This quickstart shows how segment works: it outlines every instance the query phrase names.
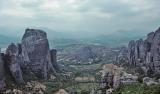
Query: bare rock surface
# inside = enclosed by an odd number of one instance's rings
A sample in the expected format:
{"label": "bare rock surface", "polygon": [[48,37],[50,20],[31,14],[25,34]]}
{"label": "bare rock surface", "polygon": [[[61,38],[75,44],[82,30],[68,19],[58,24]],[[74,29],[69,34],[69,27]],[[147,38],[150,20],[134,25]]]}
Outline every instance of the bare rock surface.
{"label": "bare rock surface", "polygon": [[4,60],[3,62],[2,57],[0,53],[0,91],[3,90],[5,90],[5,85],[6,87],[5,81],[5,77],[4,64]]}
{"label": "bare rock surface", "polygon": [[51,62],[50,50],[48,41],[47,36],[47,35],[44,31],[35,29],[26,29],[25,33],[22,39],[22,53],[24,56],[24,58],[26,58],[28,65],[33,73],[38,77],[40,78],[47,79],[48,75],[48,72],[54,72],[54,69]]}
{"label": "bare rock surface", "polygon": [[147,85],[147,86],[155,84],[158,84],[158,82],[155,82],[152,78],[146,77],[143,78],[143,83]]}
{"label": "bare rock surface", "polygon": [[55,49],[51,49],[50,52],[51,58],[51,62],[53,66],[56,71],[60,71],[60,69],[57,62],[57,50]]}
{"label": "bare rock surface", "polygon": [[20,67],[20,64],[21,62],[19,58],[19,51],[18,46],[13,43],[11,43],[8,47],[6,51],[6,54],[10,56],[10,62],[8,66],[9,66],[10,70],[11,74],[12,72],[12,76],[13,76],[15,81],[19,84],[24,83],[24,81],[22,75],[22,71]]}
{"label": "bare rock surface", "polygon": [[[128,58],[128,64],[136,66],[145,67],[146,67],[146,69],[153,71],[155,73],[160,73],[160,28],[159,28],[154,32],[152,32],[148,34],[146,39],[140,39],[136,41],[133,40],[129,42],[128,47],[128,55],[126,61]],[[119,54],[121,54],[120,52]]]}
{"label": "bare rock surface", "polygon": [[133,84],[138,82],[138,77],[134,75],[130,74],[129,74],[126,72],[125,71],[122,67],[117,66],[113,64],[106,64],[103,66],[103,70],[101,71],[102,73],[102,81],[101,88],[104,89],[109,89],[111,88],[116,89],[123,85]]}
{"label": "bare rock surface", "polygon": [[6,77],[7,75],[7,80],[10,80],[15,82],[17,82],[13,84],[21,84],[25,83],[25,81],[31,80],[35,78],[41,79],[45,80],[49,78],[51,74],[54,75],[56,69],[58,70],[59,68],[57,63],[56,50],[50,50],[49,45],[48,38],[47,40],[47,35],[44,31],[36,29],[26,29],[22,39],[21,43],[17,44],[11,43],[6,50],[6,52],[2,54],[0,54],[0,90],[5,90],[6,82],[5,84]]}

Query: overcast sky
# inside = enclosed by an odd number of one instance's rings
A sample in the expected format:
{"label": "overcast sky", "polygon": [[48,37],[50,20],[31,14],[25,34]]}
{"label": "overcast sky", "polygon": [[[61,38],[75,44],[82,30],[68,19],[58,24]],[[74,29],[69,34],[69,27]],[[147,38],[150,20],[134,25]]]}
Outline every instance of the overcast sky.
{"label": "overcast sky", "polygon": [[[58,32],[62,31],[67,32],[82,32],[80,33],[90,32],[94,34],[107,34],[119,32],[132,32],[138,33],[136,32],[146,33],[150,32],[156,29],[160,26],[160,0],[0,0],[0,34],[13,34],[17,35],[23,33],[25,28],[30,27],[43,28],[47,28]],[[6,32],[1,31],[5,28]]]}

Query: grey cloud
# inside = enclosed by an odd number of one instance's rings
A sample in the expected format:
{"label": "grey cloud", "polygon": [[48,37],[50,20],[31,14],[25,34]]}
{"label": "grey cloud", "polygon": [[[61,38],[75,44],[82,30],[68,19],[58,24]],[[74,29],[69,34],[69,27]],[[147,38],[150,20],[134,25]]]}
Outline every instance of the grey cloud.
{"label": "grey cloud", "polygon": [[[160,9],[159,5],[160,1],[158,0],[137,0],[128,2],[128,0],[76,0],[81,2],[79,2],[74,4],[68,4],[67,1],[69,0],[55,0],[61,5],[57,8],[53,9],[54,8],[48,9],[46,9],[42,6],[46,0],[34,0],[36,1],[31,0],[27,1],[28,0],[21,0],[20,2],[13,2],[15,1],[14,0],[3,0],[4,1],[0,1],[0,14],[4,11],[8,9],[12,12],[16,12],[16,11],[21,12],[18,14],[23,14],[24,12],[24,15],[10,15],[13,13],[3,15],[0,15],[0,20],[4,23],[0,23],[0,26],[8,28],[14,26],[14,28],[36,27],[44,27],[57,31],[64,31],[68,32],[72,31],[77,32],[83,32],[85,35],[85,32],[89,32],[94,33],[98,35],[103,34],[117,33],[116,31],[122,30],[131,31],[138,30],[136,31],[141,31],[145,33],[147,33],[156,28],[160,25]],[[15,10],[11,8],[14,6]],[[12,5],[9,4],[16,4],[14,5],[16,6]],[[28,18],[28,15],[32,15],[30,16]],[[15,0],[16,1],[20,1],[19,0]]]}

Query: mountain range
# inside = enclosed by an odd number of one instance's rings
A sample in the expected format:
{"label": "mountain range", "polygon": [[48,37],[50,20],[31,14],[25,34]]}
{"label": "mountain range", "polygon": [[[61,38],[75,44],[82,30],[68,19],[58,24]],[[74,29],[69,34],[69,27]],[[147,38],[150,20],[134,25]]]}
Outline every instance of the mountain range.
{"label": "mountain range", "polygon": [[[133,31],[134,32],[128,32],[124,30],[121,30],[116,33],[112,34],[104,35],[97,35],[93,34],[90,32],[86,32],[85,34],[80,32],[72,32],[56,31],[45,28],[43,28],[48,34],[48,38],[52,48],[58,48],[66,45],[75,44],[92,44],[101,45],[109,47],[115,47],[125,45],[127,44],[129,40],[139,39],[140,38],[144,38],[143,34],[138,34]],[[7,33],[5,35],[1,34],[0,37],[0,46],[1,48],[5,48],[7,45],[8,44],[12,42],[18,42],[22,41],[17,37],[20,35],[12,36],[12,35],[10,30],[7,31],[7,29],[3,29],[5,33],[6,31]],[[9,33],[10,31],[11,33]]]}

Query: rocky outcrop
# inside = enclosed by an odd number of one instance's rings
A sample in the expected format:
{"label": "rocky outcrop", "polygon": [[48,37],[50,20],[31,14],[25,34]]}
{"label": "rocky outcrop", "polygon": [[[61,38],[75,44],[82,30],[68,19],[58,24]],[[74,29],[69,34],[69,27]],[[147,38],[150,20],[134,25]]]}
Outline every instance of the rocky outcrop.
{"label": "rocky outcrop", "polygon": [[128,63],[128,55],[127,57],[128,53],[128,49],[126,47],[122,47],[119,52],[117,59],[118,59],[117,62],[118,60],[118,64],[122,63],[126,64],[124,63]]}
{"label": "rocky outcrop", "polygon": [[[33,92],[29,92],[27,93],[36,94],[44,94],[44,93],[46,90],[46,86],[39,82],[35,81],[29,81],[31,82],[26,82],[28,83],[24,86],[29,90],[27,91],[31,91]],[[43,93],[40,93],[41,92]]]}
{"label": "rocky outcrop", "polygon": [[24,83],[23,77],[22,76],[22,72],[20,66],[21,61],[20,58],[19,50],[18,46],[13,43],[9,45],[6,51],[6,54],[10,56],[10,61],[9,66],[8,64],[11,73],[14,78],[15,81],[20,84],[23,83]]}
{"label": "rocky outcrop", "polygon": [[83,47],[77,51],[76,52],[73,57],[75,58],[73,59],[83,62],[93,62],[94,58],[96,58],[96,54],[93,52],[91,47],[87,46],[85,47]]}
{"label": "rocky outcrop", "polygon": [[39,78],[47,79],[48,75],[48,72],[54,72],[54,69],[51,62],[51,57],[50,52],[49,45],[47,37],[47,35],[44,31],[40,30],[32,29],[26,29],[25,33],[22,39],[22,53],[26,59],[23,61],[25,61],[29,64],[27,64],[30,68],[33,73]]}
{"label": "rocky outcrop", "polygon": [[[24,79],[25,78],[26,80],[26,76],[27,76],[31,74],[32,75],[39,79],[48,79],[51,73],[53,75],[55,72],[55,70],[59,70],[59,68],[57,62],[56,55],[57,51],[55,50],[50,50],[49,45],[48,38],[47,40],[47,35],[44,31],[36,29],[26,29],[24,36],[23,34],[22,42],[19,44],[17,44],[11,43],[6,50],[6,53],[3,53],[3,57],[1,54],[0,57],[0,90],[6,89],[5,88],[5,77],[7,74],[7,77],[9,76],[12,78],[6,78],[8,79],[6,80],[11,80],[15,82],[17,83],[15,84],[21,84],[25,82]],[[33,77],[29,76],[29,79],[33,79],[31,78]]]}
{"label": "rocky outcrop", "polygon": [[3,90],[5,90],[5,85],[6,87],[5,80],[5,72],[4,69],[5,71],[4,66],[4,61],[2,59],[1,52],[0,54],[0,91]]}
{"label": "rocky outcrop", "polygon": [[135,48],[135,58],[136,62],[135,60],[136,64],[136,65],[140,65],[143,64],[144,60],[145,61],[146,54],[144,45],[144,41],[141,39],[140,39],[136,41]]}
{"label": "rocky outcrop", "polygon": [[135,63],[135,47],[136,49],[135,44],[135,40],[134,42],[133,40],[129,42],[128,47],[128,54],[129,64],[133,65],[137,65]]}
{"label": "rocky outcrop", "polygon": [[129,42],[128,47],[128,58],[127,58],[129,62],[130,65],[139,66],[145,68],[143,67],[147,67],[144,69],[147,69],[149,71],[153,71],[155,73],[160,73],[160,28],[159,28],[154,32],[152,32],[148,34],[146,39],[145,40],[139,39],[141,40],[133,41],[133,40]]}
{"label": "rocky outcrop", "polygon": [[121,85],[126,85],[136,83],[138,83],[138,76],[137,76],[130,74],[129,74],[125,72],[122,73],[124,74],[120,77],[120,81]]}
{"label": "rocky outcrop", "polygon": [[158,84],[158,82],[155,82],[152,78],[146,77],[143,78],[143,83],[147,85],[148,86],[155,84]]}
{"label": "rocky outcrop", "polygon": [[69,93],[65,90],[64,89],[60,89],[59,91],[54,94],[71,94]]}
{"label": "rocky outcrop", "polygon": [[160,27],[157,31],[156,29],[156,33],[155,31],[154,35],[151,46],[151,52],[150,50],[151,54],[151,61],[149,61],[153,63],[153,65],[151,65],[152,69],[153,69],[158,72],[160,72]]}
{"label": "rocky outcrop", "polygon": [[103,70],[101,71],[102,73],[102,81],[101,88],[106,91],[106,89],[114,88],[115,89],[119,88],[121,85],[126,85],[136,83],[138,82],[138,77],[131,74],[126,73],[122,67],[119,67],[113,64],[107,64],[103,66]]}
{"label": "rocky outcrop", "polygon": [[57,50],[56,49],[52,49],[51,51],[50,49],[51,61],[51,62],[53,66],[56,71],[60,71],[60,69],[57,62]]}

